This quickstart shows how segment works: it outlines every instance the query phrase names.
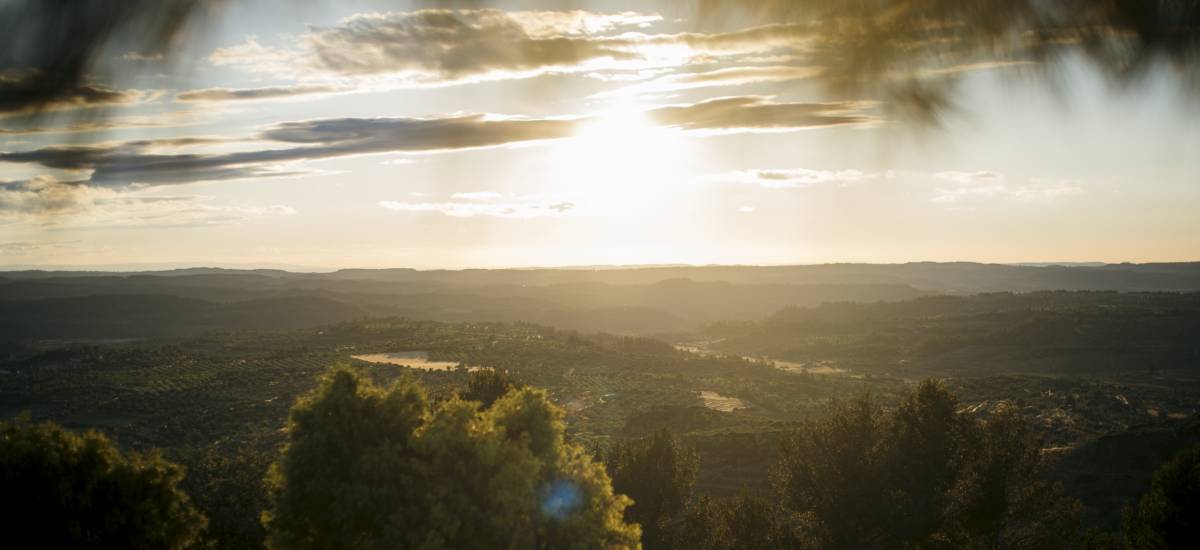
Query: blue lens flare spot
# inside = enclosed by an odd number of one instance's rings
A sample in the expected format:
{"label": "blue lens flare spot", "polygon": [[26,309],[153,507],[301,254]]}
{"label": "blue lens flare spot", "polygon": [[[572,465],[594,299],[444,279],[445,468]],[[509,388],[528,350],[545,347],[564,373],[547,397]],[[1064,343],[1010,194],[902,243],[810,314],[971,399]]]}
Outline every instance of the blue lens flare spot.
{"label": "blue lens flare spot", "polygon": [[541,508],[543,513],[556,519],[563,519],[574,513],[579,508],[582,498],[581,492],[575,483],[569,480],[559,480],[551,483],[543,489],[542,502]]}

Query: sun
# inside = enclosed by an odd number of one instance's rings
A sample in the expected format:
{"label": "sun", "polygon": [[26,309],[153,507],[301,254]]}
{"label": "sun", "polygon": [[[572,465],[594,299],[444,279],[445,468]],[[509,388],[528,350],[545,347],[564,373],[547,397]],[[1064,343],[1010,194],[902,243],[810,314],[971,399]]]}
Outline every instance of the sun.
{"label": "sun", "polygon": [[638,214],[641,206],[647,204],[654,195],[681,184],[684,165],[688,162],[689,149],[686,138],[678,131],[656,125],[647,117],[644,109],[627,100],[588,118],[577,135],[556,145],[553,154],[559,179],[557,186],[565,193],[578,197],[580,211],[611,216],[629,216]]}

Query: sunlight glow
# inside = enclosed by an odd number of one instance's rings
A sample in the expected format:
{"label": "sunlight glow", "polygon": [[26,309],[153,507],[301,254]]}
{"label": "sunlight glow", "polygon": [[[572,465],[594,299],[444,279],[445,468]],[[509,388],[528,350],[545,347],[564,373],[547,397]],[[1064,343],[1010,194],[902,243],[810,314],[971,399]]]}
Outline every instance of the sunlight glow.
{"label": "sunlight glow", "polygon": [[644,214],[653,201],[685,183],[681,172],[690,159],[691,152],[687,138],[681,132],[653,125],[646,117],[642,108],[627,100],[594,116],[582,129],[577,137],[557,144],[553,153],[555,172],[561,189],[565,190],[576,200],[579,208],[576,214],[621,217]]}

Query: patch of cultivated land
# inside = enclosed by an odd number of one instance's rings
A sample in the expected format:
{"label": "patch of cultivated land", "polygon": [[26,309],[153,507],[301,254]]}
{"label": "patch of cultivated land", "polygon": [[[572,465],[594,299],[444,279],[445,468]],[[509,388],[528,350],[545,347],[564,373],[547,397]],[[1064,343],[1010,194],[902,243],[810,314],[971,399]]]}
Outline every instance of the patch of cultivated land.
{"label": "patch of cultivated land", "polygon": [[[460,367],[461,363],[453,361],[435,361],[429,359],[429,353],[424,351],[410,351],[406,352],[383,353],[354,355],[351,358],[370,363],[403,366],[415,369],[431,371],[453,371]],[[478,370],[479,367],[467,367],[469,371]]]}
{"label": "patch of cultivated land", "polygon": [[749,402],[738,398],[723,395],[710,391],[699,391],[698,394],[705,407],[714,410],[724,412],[731,412],[741,409],[747,409],[754,406]]}

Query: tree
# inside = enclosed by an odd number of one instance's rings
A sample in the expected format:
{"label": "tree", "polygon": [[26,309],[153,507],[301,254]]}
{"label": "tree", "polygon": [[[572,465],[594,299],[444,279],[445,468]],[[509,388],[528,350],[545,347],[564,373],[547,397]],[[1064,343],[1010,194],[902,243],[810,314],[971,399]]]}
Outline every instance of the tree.
{"label": "tree", "polygon": [[724,503],[707,496],[699,496],[689,500],[677,521],[671,524],[667,533],[670,548],[697,550],[722,550],[732,547],[733,537],[730,532]]}
{"label": "tree", "polygon": [[626,510],[625,519],[641,525],[644,533],[643,542],[648,549],[666,547],[664,524],[682,510],[690,495],[698,470],[698,455],[694,450],[684,446],[668,429],[661,429],[650,437],[620,443],[614,447],[607,457],[606,463],[613,482],[613,490],[633,498],[633,505]]}
{"label": "tree", "polygon": [[1034,434],[1027,423],[1011,410],[1003,410],[982,421],[972,419],[959,443],[963,447],[964,464],[952,492],[944,535],[961,548],[1063,548],[1077,544],[1080,503],[1064,494],[1061,484],[1046,481],[1041,438]]}
{"label": "tree", "polygon": [[1074,542],[1077,526],[1078,504],[1064,495],[1060,486],[1042,480],[1041,442],[1013,412],[1002,412],[982,421],[957,412],[957,401],[940,382],[925,381],[892,412],[887,413],[867,396],[846,404],[835,404],[828,418],[807,424],[784,439],[782,460],[776,469],[777,485],[786,503],[807,520],[807,536],[822,548],[918,548],[941,547],[968,548],[1059,548]]}
{"label": "tree", "polygon": [[690,499],[686,507],[677,519],[668,524],[667,533],[670,548],[682,550],[779,550],[804,548],[805,544],[799,535],[797,522],[792,514],[775,501],[755,496],[743,495],[737,497],[721,499],[703,496]]}
{"label": "tree", "polygon": [[884,420],[882,411],[867,395],[848,403],[835,402],[826,418],[808,423],[783,439],[780,462],[776,467],[777,486],[782,498],[789,507],[810,519],[809,537],[825,548],[887,548],[887,522],[890,506],[885,478],[889,475],[884,442]]}
{"label": "tree", "polygon": [[[261,448],[269,445],[258,442],[234,447],[230,445],[214,445],[193,451],[180,460],[189,468],[183,486],[195,504],[209,519],[203,537],[216,549],[262,548],[266,533],[259,518],[267,504],[262,482],[270,464],[275,458],[274,448],[269,453]],[[254,434],[261,441],[271,441],[265,434]]]}
{"label": "tree", "polygon": [[473,402],[453,399],[431,406],[419,384],[404,378],[383,390],[355,372],[340,367],[327,374],[319,388],[294,405],[288,427],[288,444],[269,476],[273,508],[264,516],[271,548],[637,548],[639,529],[621,520],[630,500],[613,492],[605,471],[577,446],[564,442],[562,412],[538,389],[513,390],[482,412]]}
{"label": "tree", "polygon": [[777,503],[767,499],[743,494],[728,503],[726,521],[731,539],[730,550],[780,550],[798,548],[803,546],[796,529],[796,523],[789,512]]}
{"label": "tree", "polygon": [[489,408],[496,401],[514,389],[522,389],[524,385],[513,373],[506,369],[484,368],[470,372],[467,386],[460,396],[463,400],[480,402],[483,408]]}
{"label": "tree", "polygon": [[1180,453],[1156,471],[1153,477],[1150,490],[1141,498],[1135,507],[1126,509],[1123,520],[1124,541],[1129,548],[1140,550],[1159,550],[1200,547],[1200,463],[1200,448],[1194,448]]}
{"label": "tree", "polygon": [[0,422],[0,482],[4,495],[0,516],[4,518],[6,539],[47,548],[107,547],[114,548],[185,548],[195,543],[206,520],[191,504],[178,485],[183,476],[182,468],[165,460],[156,452],[123,454],[102,434],[92,431],[81,434],[72,433],[53,423],[34,424],[23,418],[12,422]]}

